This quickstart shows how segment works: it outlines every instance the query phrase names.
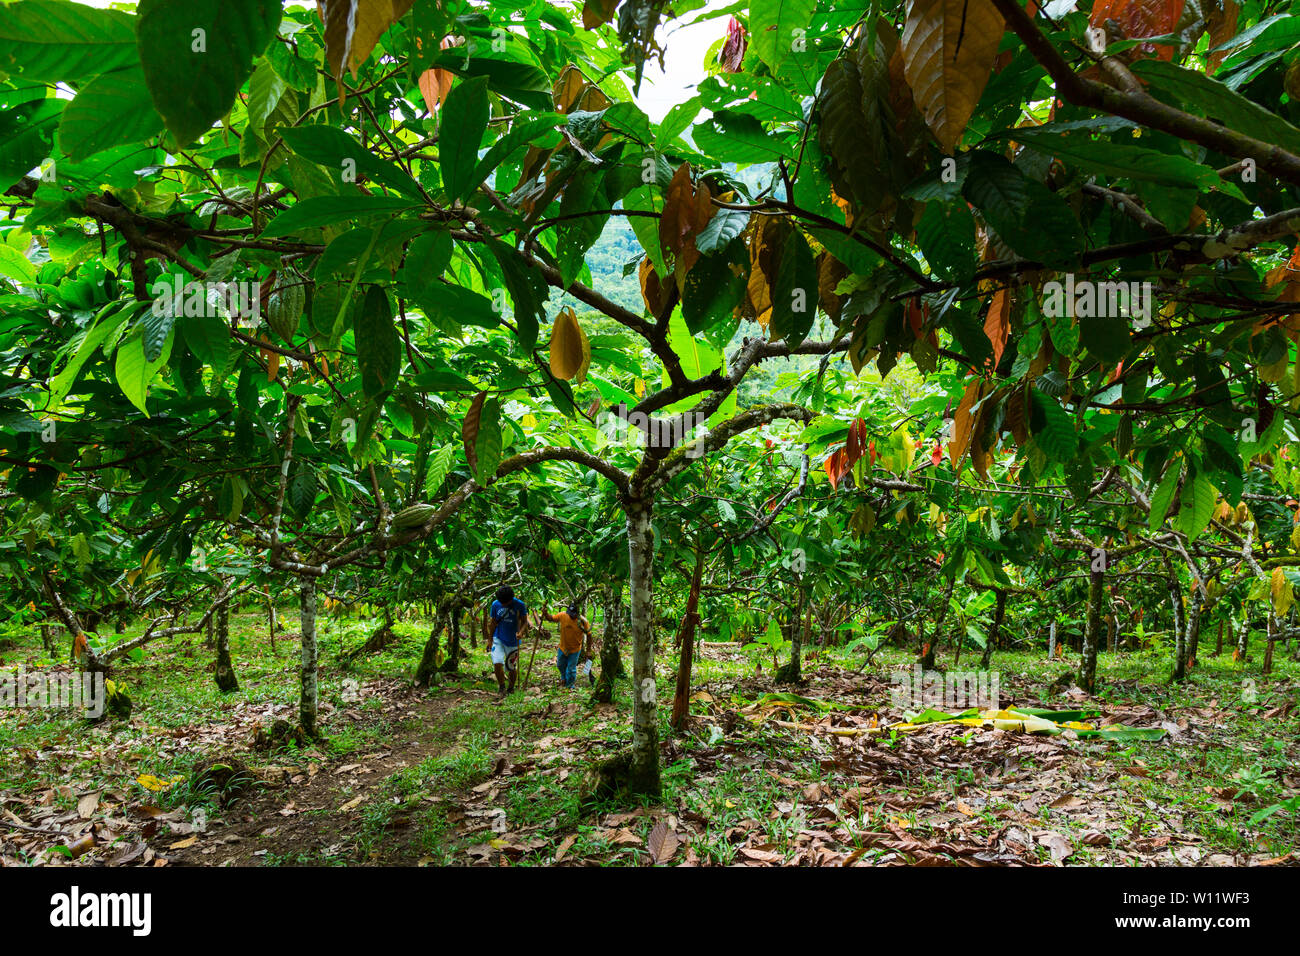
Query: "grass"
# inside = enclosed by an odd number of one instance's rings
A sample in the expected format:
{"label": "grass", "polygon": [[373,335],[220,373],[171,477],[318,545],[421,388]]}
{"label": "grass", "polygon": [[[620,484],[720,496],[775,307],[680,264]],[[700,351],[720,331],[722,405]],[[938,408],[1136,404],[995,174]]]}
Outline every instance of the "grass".
{"label": "grass", "polygon": [[[446,695],[449,705],[433,724],[390,715],[383,695],[348,699],[349,682],[409,680],[428,630],[422,620],[396,622],[397,642],[342,671],[337,656],[366,639],[376,620],[323,619],[321,700],[335,709],[323,717],[326,740],[303,749],[264,755],[247,749],[252,714],[293,716],[298,694],[293,612],[286,608],[275,653],[260,610],[232,615],[230,638],[241,689],[228,695],[217,690],[209,667],[213,653],[195,638],[164,641],[147,648],[142,661],[120,661],[115,672],[136,703],[132,718],[91,726],[79,718],[42,710],[0,712],[0,789],[29,796],[48,791],[60,811],[76,808],[76,791],[111,788],[142,797],[141,773],[178,783],[150,797],[159,807],[202,809],[213,821],[222,818],[217,794],[190,786],[190,772],[196,760],[222,752],[236,753],[253,767],[317,764],[378,751],[400,736],[424,739],[430,756],[391,774],[362,808],[348,847],[333,853],[267,853],[265,864],[384,861],[402,844],[429,862],[464,862],[465,846],[484,840],[482,832],[459,837],[448,812],[458,798],[489,779],[500,780],[499,805],[511,827],[527,829],[548,844],[515,860],[524,866],[549,863],[560,841],[573,836],[569,854],[617,865],[644,862],[644,850],[615,844],[597,812],[583,812],[576,783],[581,771],[491,776],[498,758],[525,759],[543,737],[562,738],[549,752],[576,751],[579,764],[630,743],[628,683],[618,683],[617,714],[588,708],[586,688],[571,695],[554,690],[554,669],[543,647],[534,665],[533,684],[547,689],[540,698],[513,696],[500,703],[460,695],[458,687],[482,683],[487,668],[480,648],[467,663],[464,678],[429,690],[433,704]],[[1297,813],[1285,810],[1251,823],[1259,812],[1295,794],[1296,712],[1269,717],[1270,712],[1296,704],[1300,670],[1281,645],[1275,648],[1273,676],[1260,678],[1261,645],[1245,664],[1214,655],[1208,642],[1188,682],[1170,685],[1167,647],[1100,655],[1101,705],[1150,706],[1173,721],[1185,715],[1209,737],[1130,746],[1080,741],[1074,747],[1091,775],[1124,792],[1110,807],[1130,835],[1156,835],[1164,818],[1204,840],[1204,853],[1285,853],[1297,846]],[[727,832],[755,820],[776,853],[794,853],[801,831],[810,828],[802,788],[829,778],[810,736],[762,725],[730,741],[691,736],[681,742],[683,757],[663,767],[664,806],[708,821],[692,846],[703,862],[737,863],[737,847]],[[921,766],[901,767],[898,782],[873,793],[875,804],[837,810],[850,832],[878,832],[889,824],[942,839],[924,818],[881,807],[885,798],[938,794],[948,801],[980,791],[980,769]],[[696,658],[694,687],[707,685],[718,707],[737,708],[754,698],[755,658],[737,655]],[[1047,660],[1041,653],[997,652],[1004,699],[1028,693],[1045,697],[1048,685],[1077,667],[1077,659]],[[29,670],[51,666],[34,631],[5,653],[5,667],[21,659]],[[855,672],[862,658],[830,649],[805,662],[805,677],[832,666]],[[885,648],[866,672],[880,678],[913,664],[910,650]],[[1003,824],[995,814],[1014,808],[1011,799],[993,798],[971,811],[992,829]],[[673,692],[671,655],[658,664],[658,699],[666,705]],[[1041,806],[1036,819],[1070,836],[1071,821]],[[695,755],[725,743],[729,757],[706,771]],[[1103,859],[1103,851],[1076,841],[1075,863]],[[909,741],[883,733],[874,746],[899,753]],[[1046,771],[1030,757],[1014,772],[1021,780]],[[644,816],[626,824],[643,839],[653,822]],[[659,708],[661,740],[670,740],[667,705]],[[362,715],[356,722],[333,719],[345,708]],[[961,667],[977,666],[977,652],[967,650]],[[782,762],[779,774],[764,772],[774,759]],[[1211,712],[1223,718],[1215,725],[1199,715]],[[770,680],[770,662],[763,661],[762,680]],[[568,766],[539,759],[537,768]],[[139,621],[123,637],[141,633]]]}

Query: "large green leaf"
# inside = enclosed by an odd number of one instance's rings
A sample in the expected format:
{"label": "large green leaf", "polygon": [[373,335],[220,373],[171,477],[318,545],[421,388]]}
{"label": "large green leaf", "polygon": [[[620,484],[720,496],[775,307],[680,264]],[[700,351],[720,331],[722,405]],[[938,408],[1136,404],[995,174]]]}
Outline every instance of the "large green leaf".
{"label": "large green leaf", "polygon": [[1218,495],[1217,491],[1207,476],[1199,472],[1185,481],[1180,496],[1180,510],[1175,520],[1177,527],[1191,540],[1197,538],[1209,524],[1213,514]]}
{"label": "large green leaf", "polygon": [[781,247],[780,259],[771,292],[772,308],[770,323],[770,335],[773,340],[784,339],[790,346],[797,346],[804,340],[811,329],[818,305],[818,286],[816,264],[810,247],[799,228],[792,228]]}
{"label": "large green leaf", "polygon": [[413,207],[411,200],[382,196],[369,196],[357,194],[346,196],[322,196],[302,200],[280,214],[268,224],[262,235],[267,238],[289,235],[303,230],[376,216],[393,214]]}
{"label": "large green leaf", "polygon": [[1162,526],[1173,500],[1175,491],[1182,472],[1181,462],[1174,461],[1166,470],[1164,475],[1150,495],[1149,527],[1154,532]]}
{"label": "large green leaf", "polygon": [[[64,100],[53,98],[26,102],[0,114],[0,190],[7,189],[51,155],[53,139],[66,105]],[[53,172],[57,178],[57,169]]]}
{"label": "large green leaf", "polygon": [[384,290],[378,286],[371,286],[367,291],[361,308],[355,315],[354,335],[357,352],[357,362],[361,377],[363,393],[369,398],[393,388],[400,369],[400,341],[390,303]]}
{"label": "large green leaf", "polygon": [[115,359],[114,373],[117,383],[130,402],[148,417],[146,402],[149,385],[167,361],[174,338],[173,333],[167,336],[164,346],[155,360],[149,361],[145,356],[144,330],[140,329],[129,336],[118,348]]}
{"label": "large green leaf", "polygon": [[973,150],[970,155],[969,169],[963,188],[965,197],[979,209],[988,223],[1011,249],[1024,257],[1053,263],[1071,261],[1076,255],[1081,236],[1079,225],[1066,203],[1042,184],[1028,177],[1000,155],[983,150]]}
{"label": "large green leaf", "polygon": [[1031,392],[1032,398],[1032,408],[1030,420],[1030,429],[1037,444],[1051,460],[1064,463],[1073,460],[1078,451],[1078,438],[1070,417],[1058,403],[1035,387]]}
{"label": "large green leaf", "polygon": [[464,201],[480,183],[474,182],[474,172],[478,163],[479,150],[489,114],[488,83],[484,76],[457,83],[448,95],[441,111],[439,153],[441,175],[450,201]]}
{"label": "large green leaf", "polygon": [[693,128],[692,135],[698,147],[710,157],[738,163],[764,163],[794,158],[794,150],[787,138],[779,134],[765,130],[761,122],[752,116],[732,110],[717,110],[711,118]]}
{"label": "large green leaf", "polygon": [[[424,198],[418,183],[404,170],[392,163],[379,158],[352,136],[334,126],[315,125],[283,129],[281,136],[295,153],[325,168],[337,182],[346,184],[355,182],[358,175],[393,189],[421,202]],[[348,191],[354,190],[355,186],[348,186]]]}
{"label": "large green leaf", "polygon": [[489,398],[483,404],[479,418],[478,430],[475,440],[475,450],[477,458],[477,468],[476,479],[480,485],[486,486],[494,476],[500,463],[503,449],[503,438],[501,426],[501,412],[499,400],[495,398]]}
{"label": "large green leaf", "polygon": [[73,81],[137,64],[135,18],[124,11],[101,9],[64,0],[21,0],[15,3],[0,4],[0,70],[28,80],[49,81]]}
{"label": "large green leaf", "polygon": [[[1091,138],[1087,131],[1053,132],[1048,129],[1028,127],[1015,129],[1015,140],[1085,171],[1113,177],[1154,182],[1168,185],[1212,189],[1218,182],[1217,173],[1208,166],[1194,162],[1187,157],[1129,144]],[[975,173],[978,167],[973,166],[971,172]]]}
{"label": "large green leaf", "polygon": [[138,7],[137,40],[145,80],[157,111],[182,147],[190,144],[227,113],[252,69],[253,58],[261,54],[275,35],[283,10],[277,0],[141,0]]}
{"label": "large green leaf", "polygon": [[751,30],[753,48],[758,57],[775,72],[787,58],[807,52],[809,28],[817,5],[815,0],[753,0],[749,8],[749,25]]}
{"label": "large green leaf", "polygon": [[163,130],[163,121],[155,109],[145,86],[142,71],[137,67],[98,76],[85,86],[64,110],[59,128],[59,144],[64,153],[75,160],[112,147],[145,140]]}

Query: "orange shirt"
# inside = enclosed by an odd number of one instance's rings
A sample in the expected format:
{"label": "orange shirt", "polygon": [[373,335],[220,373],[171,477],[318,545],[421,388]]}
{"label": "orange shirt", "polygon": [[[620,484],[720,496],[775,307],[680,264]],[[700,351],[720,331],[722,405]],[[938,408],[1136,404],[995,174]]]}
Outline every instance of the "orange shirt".
{"label": "orange shirt", "polygon": [[571,618],[567,612],[562,611],[548,616],[550,620],[560,624],[560,649],[566,654],[574,653],[582,647],[584,630],[589,629],[589,624],[585,618]]}

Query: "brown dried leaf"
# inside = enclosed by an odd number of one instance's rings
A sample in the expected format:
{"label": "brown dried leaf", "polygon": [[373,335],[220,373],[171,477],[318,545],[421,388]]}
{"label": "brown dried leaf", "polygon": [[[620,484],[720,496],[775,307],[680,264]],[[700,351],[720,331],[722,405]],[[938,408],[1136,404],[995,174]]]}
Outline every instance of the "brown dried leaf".
{"label": "brown dried leaf", "polygon": [[913,0],[908,6],[902,45],[904,71],[914,99],[942,150],[949,153],[965,131],[969,120],[988,80],[1004,31],[1003,19],[990,0]]}
{"label": "brown dried leaf", "polygon": [[647,839],[647,847],[654,862],[659,863],[666,863],[672,859],[676,852],[680,843],[678,835],[664,820],[660,820],[651,830]]}

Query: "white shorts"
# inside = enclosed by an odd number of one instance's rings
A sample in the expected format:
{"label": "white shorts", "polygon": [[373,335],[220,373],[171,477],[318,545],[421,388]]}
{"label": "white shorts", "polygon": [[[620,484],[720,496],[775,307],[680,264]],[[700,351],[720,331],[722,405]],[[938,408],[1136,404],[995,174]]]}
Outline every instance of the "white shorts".
{"label": "white shorts", "polygon": [[494,665],[504,664],[509,671],[517,670],[519,648],[518,644],[512,647],[504,645],[498,640],[494,639],[491,649],[491,660]]}

